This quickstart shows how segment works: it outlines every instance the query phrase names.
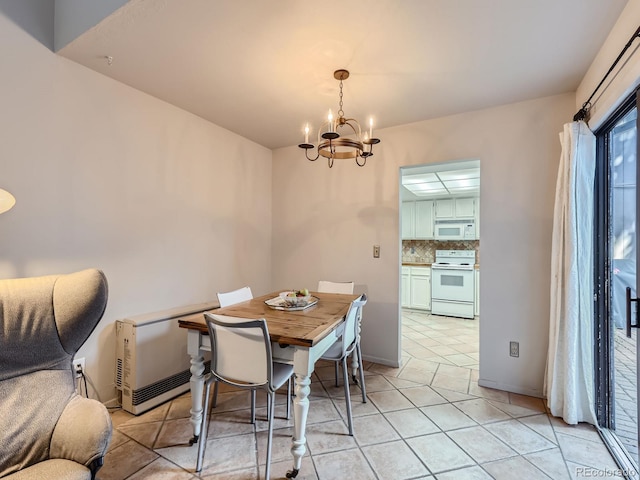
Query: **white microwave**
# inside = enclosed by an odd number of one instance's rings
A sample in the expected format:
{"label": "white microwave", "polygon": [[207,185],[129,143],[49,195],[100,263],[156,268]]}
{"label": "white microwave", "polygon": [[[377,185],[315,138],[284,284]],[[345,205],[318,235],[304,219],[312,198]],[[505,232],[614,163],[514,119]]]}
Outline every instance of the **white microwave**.
{"label": "white microwave", "polygon": [[436,220],[434,226],[434,236],[436,240],[475,240],[476,238],[475,222],[472,220]]}

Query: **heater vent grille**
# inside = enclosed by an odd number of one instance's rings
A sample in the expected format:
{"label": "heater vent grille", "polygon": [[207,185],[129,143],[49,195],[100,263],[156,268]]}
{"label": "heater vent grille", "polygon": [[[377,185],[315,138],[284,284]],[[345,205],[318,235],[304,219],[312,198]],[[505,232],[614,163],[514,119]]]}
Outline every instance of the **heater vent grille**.
{"label": "heater vent grille", "polygon": [[[132,391],[132,405],[140,405],[145,402],[172,390],[190,381],[191,373],[188,369],[137,390]],[[210,371],[210,360],[205,363],[205,374]]]}
{"label": "heater vent grille", "polygon": [[121,358],[117,358],[116,373],[116,387],[118,388],[122,388],[122,378],[123,366],[123,362]]}

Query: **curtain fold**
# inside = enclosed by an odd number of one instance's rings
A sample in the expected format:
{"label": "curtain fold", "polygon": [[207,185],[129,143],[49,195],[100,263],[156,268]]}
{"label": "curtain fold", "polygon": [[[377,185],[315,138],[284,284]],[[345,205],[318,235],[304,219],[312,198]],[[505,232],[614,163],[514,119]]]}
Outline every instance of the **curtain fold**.
{"label": "curtain fold", "polygon": [[593,214],[595,159],[595,137],[584,121],[566,123],[560,137],[562,148],[556,188],[552,245],[549,346],[544,384],[544,391],[550,411],[555,416],[562,417],[567,424],[586,422],[596,425],[594,371],[593,264]]}

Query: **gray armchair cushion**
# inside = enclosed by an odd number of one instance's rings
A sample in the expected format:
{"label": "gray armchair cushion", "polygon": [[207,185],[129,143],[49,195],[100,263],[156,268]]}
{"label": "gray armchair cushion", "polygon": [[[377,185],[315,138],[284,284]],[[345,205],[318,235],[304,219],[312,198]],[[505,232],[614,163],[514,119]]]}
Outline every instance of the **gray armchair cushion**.
{"label": "gray armchair cushion", "polygon": [[13,480],[38,480],[53,479],[76,480],[90,480],[92,477],[91,472],[88,468],[73,461],[61,459],[53,459],[40,462],[29,468],[22,470],[7,477]]}
{"label": "gray armchair cushion", "polygon": [[[88,465],[104,456],[110,441],[112,429],[111,419],[105,407],[98,401],[78,396],[74,396],[64,409],[54,429],[51,441],[50,458],[56,458],[73,460],[83,465]],[[81,430],[84,435],[78,435]]]}
{"label": "gray armchair cushion", "polygon": [[76,478],[75,474],[56,476],[53,471],[76,471],[65,460],[78,465],[78,475],[84,475],[95,460],[104,456],[110,440],[112,428],[107,409],[98,402],[77,396],[71,361],[76,352],[95,328],[105,310],[108,294],[106,280],[102,272],[92,269],[71,274],[19,279],[0,280],[0,477],[25,478],[29,470],[41,471],[45,464],[50,464],[51,472],[37,478]]}

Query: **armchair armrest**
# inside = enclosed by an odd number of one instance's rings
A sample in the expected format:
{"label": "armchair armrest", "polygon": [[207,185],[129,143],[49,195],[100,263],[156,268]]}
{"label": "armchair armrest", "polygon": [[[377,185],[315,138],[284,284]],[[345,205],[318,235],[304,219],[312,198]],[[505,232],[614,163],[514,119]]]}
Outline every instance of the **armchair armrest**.
{"label": "armchair armrest", "polygon": [[98,401],[75,395],[66,406],[61,415],[52,434],[50,450],[50,458],[61,458],[75,461],[90,468],[94,474],[102,464],[102,459],[106,453],[112,434],[112,425],[110,416],[105,406]]}

